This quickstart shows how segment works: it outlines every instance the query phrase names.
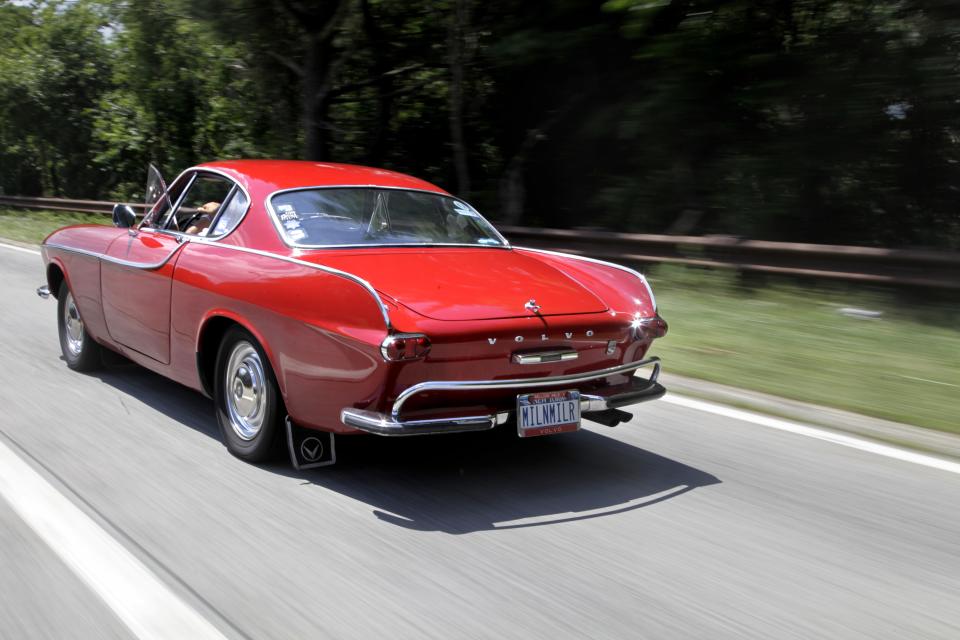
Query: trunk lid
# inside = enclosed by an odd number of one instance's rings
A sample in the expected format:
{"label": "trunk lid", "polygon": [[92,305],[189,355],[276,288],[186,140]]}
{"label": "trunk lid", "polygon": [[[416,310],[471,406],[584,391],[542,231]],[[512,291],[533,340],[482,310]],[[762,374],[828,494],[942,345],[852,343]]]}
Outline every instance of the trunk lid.
{"label": "trunk lid", "polygon": [[376,289],[419,314],[433,319],[454,321],[525,317],[533,315],[524,305],[534,299],[543,316],[607,312],[607,305],[584,286],[558,269],[533,257],[507,249],[489,248],[412,248],[377,248],[350,250],[304,251],[298,258],[342,270],[365,279]]}

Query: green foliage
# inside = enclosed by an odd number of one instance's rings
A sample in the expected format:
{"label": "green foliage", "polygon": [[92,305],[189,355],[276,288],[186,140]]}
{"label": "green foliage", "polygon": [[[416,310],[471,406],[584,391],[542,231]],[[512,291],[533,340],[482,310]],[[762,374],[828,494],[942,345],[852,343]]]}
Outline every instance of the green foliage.
{"label": "green foliage", "polygon": [[98,7],[87,3],[45,2],[27,6],[5,3],[0,6],[0,114],[0,166],[5,190],[28,192],[41,191],[57,195],[82,191],[98,181],[97,169],[84,161],[93,133],[94,110],[99,96],[106,88],[106,80],[98,63],[108,57],[106,44],[98,30],[104,21]]}
{"label": "green foliage", "polygon": [[[146,164],[154,161],[168,176],[195,162],[232,157],[313,157],[383,166],[423,176],[453,190],[469,174],[470,198],[492,218],[514,223],[666,233],[724,233],[766,239],[959,249],[960,119],[960,6],[940,0],[606,0],[400,2],[396,0],[208,0],[41,0],[0,4],[0,187],[9,193],[139,198]],[[462,82],[454,92],[454,69],[462,71]]]}
{"label": "green foliage", "polygon": [[49,234],[58,229],[69,225],[88,224],[96,224],[107,225],[111,223],[111,217],[100,214],[88,214],[71,212],[5,209],[0,209],[0,239],[12,240],[27,243],[38,244],[44,240]]}

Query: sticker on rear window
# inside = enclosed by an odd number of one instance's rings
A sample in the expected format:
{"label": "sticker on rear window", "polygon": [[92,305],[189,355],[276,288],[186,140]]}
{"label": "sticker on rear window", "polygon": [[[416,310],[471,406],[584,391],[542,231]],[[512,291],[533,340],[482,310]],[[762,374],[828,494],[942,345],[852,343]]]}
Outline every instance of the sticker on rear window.
{"label": "sticker on rear window", "polygon": [[465,203],[459,201],[455,201],[453,206],[456,213],[465,216],[476,218],[480,217],[478,212]]}

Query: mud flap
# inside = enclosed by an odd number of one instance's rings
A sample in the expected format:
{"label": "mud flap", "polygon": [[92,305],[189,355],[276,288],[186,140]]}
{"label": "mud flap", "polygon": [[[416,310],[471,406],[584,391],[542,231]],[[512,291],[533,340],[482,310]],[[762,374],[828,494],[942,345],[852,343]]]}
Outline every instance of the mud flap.
{"label": "mud flap", "polygon": [[292,464],[296,470],[301,470],[333,465],[336,461],[335,442],[334,434],[301,427],[293,424],[289,417],[285,419],[288,447]]}

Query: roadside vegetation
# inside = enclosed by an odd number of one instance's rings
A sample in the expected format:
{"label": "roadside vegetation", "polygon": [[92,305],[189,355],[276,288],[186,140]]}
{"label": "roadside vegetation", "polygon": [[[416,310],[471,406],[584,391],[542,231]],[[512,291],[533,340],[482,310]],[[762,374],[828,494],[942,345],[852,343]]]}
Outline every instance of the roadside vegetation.
{"label": "roadside vegetation", "polygon": [[871,291],[849,285],[808,287],[780,282],[742,284],[733,273],[661,267],[649,271],[660,309],[671,328],[666,338],[657,342],[652,353],[663,357],[665,371],[929,428],[960,434],[960,335],[956,323],[960,308],[956,301],[929,301],[921,291],[906,296],[888,291]]}
{"label": "roadside vegetation", "polygon": [[111,220],[110,216],[99,214],[88,214],[72,212],[0,209],[0,237],[26,243],[38,244],[51,232],[63,226],[79,224],[109,224]]}
{"label": "roadside vegetation", "polygon": [[[909,300],[888,291],[867,291],[847,285],[805,286],[778,281],[744,284],[734,273],[662,266],[649,270],[661,311],[671,327],[667,337],[657,342],[653,354],[663,357],[666,371],[929,428],[960,433],[960,332],[955,323],[960,314],[960,302],[943,300],[932,302],[916,291]],[[0,237],[35,244],[56,228],[71,224],[109,224],[109,216],[63,212],[0,210]]]}

